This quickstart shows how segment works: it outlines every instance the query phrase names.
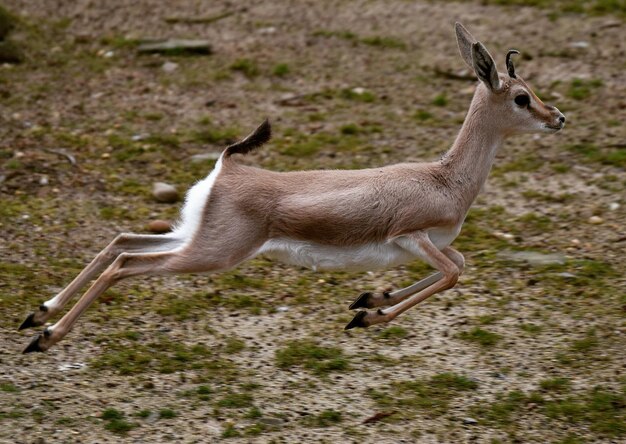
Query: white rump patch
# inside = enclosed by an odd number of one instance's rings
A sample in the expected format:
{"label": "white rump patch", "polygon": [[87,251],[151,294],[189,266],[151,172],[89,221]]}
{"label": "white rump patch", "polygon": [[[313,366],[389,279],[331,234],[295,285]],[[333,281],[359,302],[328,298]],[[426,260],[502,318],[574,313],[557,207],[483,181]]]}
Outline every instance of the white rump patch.
{"label": "white rump patch", "polygon": [[222,154],[216,163],[212,172],[205,178],[199,181],[186,193],[185,202],[181,212],[182,219],[178,222],[169,236],[176,238],[183,239],[187,242],[191,240],[201,224],[205,207],[216,179],[220,172],[222,167]]}

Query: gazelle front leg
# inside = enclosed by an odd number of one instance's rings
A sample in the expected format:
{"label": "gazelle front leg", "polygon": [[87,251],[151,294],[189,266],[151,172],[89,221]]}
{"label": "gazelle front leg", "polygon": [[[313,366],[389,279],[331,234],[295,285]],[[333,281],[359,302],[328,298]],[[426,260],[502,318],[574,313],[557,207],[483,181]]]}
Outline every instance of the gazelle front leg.
{"label": "gazelle front leg", "polygon": [[[392,292],[375,293],[369,292],[362,293],[349,307],[350,310],[361,308],[373,308],[391,306],[400,302],[410,296],[430,286],[442,278],[443,274],[440,272],[436,272],[412,285]],[[456,264],[459,269],[460,275],[464,270],[464,258],[462,254],[453,248],[448,246],[440,251]]]}
{"label": "gazelle front leg", "polygon": [[[356,327],[368,327],[375,324],[391,321],[405,311],[436,293],[454,287],[462,270],[457,263],[463,257],[454,249],[447,250],[445,254],[433,244],[426,233],[421,232],[415,234],[407,235],[397,240],[398,244],[422,258],[439,271],[439,272],[401,291],[407,290],[412,287],[417,286],[426,282],[441,272],[441,277],[433,283],[424,287],[415,294],[388,308],[379,310],[375,312],[359,311],[345,328],[346,330]],[[448,255],[452,256],[455,260],[451,259]]]}
{"label": "gazelle front leg", "polygon": [[76,278],[59,293],[51,299],[41,304],[37,311],[30,314],[20,326],[19,330],[42,325],[53,316],[60,312],[67,303],[83,286],[105,269],[123,252],[148,252],[169,251],[182,244],[182,240],[166,235],[147,235],[128,233],[124,233],[119,235],[104,249],[96,256],[88,266],[84,268]]}

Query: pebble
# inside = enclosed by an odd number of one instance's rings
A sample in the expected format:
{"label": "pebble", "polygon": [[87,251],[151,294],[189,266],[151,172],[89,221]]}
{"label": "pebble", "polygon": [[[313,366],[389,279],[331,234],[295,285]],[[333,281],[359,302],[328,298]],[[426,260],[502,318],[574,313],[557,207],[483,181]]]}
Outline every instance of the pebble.
{"label": "pebble", "polygon": [[588,221],[590,223],[595,225],[602,224],[604,221],[601,217],[597,216],[591,216]]}
{"label": "pebble", "polygon": [[177,201],[179,197],[177,191],[175,187],[169,184],[161,182],[155,182],[153,186],[152,194],[157,201],[165,203],[173,203]]}
{"label": "pebble", "polygon": [[39,180],[39,184],[43,186],[45,186],[49,184],[49,181],[48,176],[43,175]]}
{"label": "pebble", "polygon": [[173,72],[177,69],[179,65],[177,63],[171,62],[166,62],[162,65],[161,69],[165,72],[167,73],[171,73]]}
{"label": "pebble", "polygon": [[147,227],[148,231],[152,232],[157,234],[164,233],[171,231],[171,226],[170,222],[163,220],[154,220],[148,223]]}
{"label": "pebble", "polygon": [[584,49],[589,47],[590,46],[589,42],[585,41],[577,41],[575,42],[571,42],[569,45],[570,47],[575,48],[579,48]]}
{"label": "pebble", "polygon": [[609,204],[609,209],[612,211],[614,211],[620,208],[620,204],[616,202],[613,202]]}
{"label": "pebble", "polygon": [[474,425],[478,424],[478,421],[476,419],[469,417],[463,419],[463,424],[470,425]]}

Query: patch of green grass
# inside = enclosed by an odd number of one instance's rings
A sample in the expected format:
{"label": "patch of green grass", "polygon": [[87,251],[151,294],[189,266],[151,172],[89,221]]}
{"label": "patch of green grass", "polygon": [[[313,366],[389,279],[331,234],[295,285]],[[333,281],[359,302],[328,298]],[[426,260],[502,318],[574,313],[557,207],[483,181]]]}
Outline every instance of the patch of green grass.
{"label": "patch of green grass", "polygon": [[558,392],[562,393],[570,390],[571,386],[571,381],[567,378],[560,377],[552,378],[541,380],[539,384],[540,388],[545,391]]}
{"label": "patch of green grass", "polygon": [[96,369],[109,368],[123,375],[137,374],[152,371],[166,374],[186,370],[207,371],[211,374],[226,376],[234,371],[233,365],[217,357],[212,350],[201,344],[188,346],[178,342],[171,341],[164,337],[158,337],[157,340],[145,344],[135,342],[130,345],[122,341],[107,344],[107,349],[103,354],[92,361],[91,365]]}
{"label": "patch of green grass", "polygon": [[571,152],[582,156],[584,160],[591,162],[623,168],[626,167],[626,149],[619,147],[599,147],[595,144],[591,143],[577,143],[579,144],[568,145],[567,150]]}
{"label": "patch of green grass", "polygon": [[570,348],[572,352],[581,353],[588,353],[597,348],[599,343],[595,330],[590,330],[584,338],[573,341]]}
{"label": "patch of green grass", "polygon": [[515,160],[505,164],[495,164],[493,170],[493,175],[497,177],[510,172],[533,172],[538,170],[545,164],[545,160],[533,153],[528,153],[523,155],[519,155]]}
{"label": "patch of green grass", "polygon": [[321,132],[310,135],[298,133],[289,133],[287,137],[276,141],[275,144],[279,152],[284,155],[300,158],[313,156],[323,149],[330,150],[334,152],[356,152],[365,151],[368,147],[362,140],[362,133],[375,131],[375,125],[367,128],[361,127],[350,127],[340,134],[325,132]]}
{"label": "patch of green grass", "polygon": [[352,89],[347,88],[340,91],[340,97],[345,99],[350,100],[368,103],[374,102],[376,100],[376,96],[371,92],[367,90],[360,91],[356,91]]}
{"label": "patch of green grass", "polygon": [[553,203],[565,203],[570,201],[574,199],[574,195],[570,193],[552,194],[545,193],[539,192],[535,190],[527,190],[521,193],[525,198],[544,202]]}
{"label": "patch of green grass", "polygon": [[512,391],[507,394],[497,396],[499,399],[490,404],[482,404],[469,409],[473,416],[481,418],[481,422],[491,425],[499,426],[503,426],[515,423],[516,419],[516,413],[529,402],[529,398],[521,391]]}
{"label": "patch of green grass", "polygon": [[551,399],[544,399],[542,395],[536,392],[528,394],[518,391],[500,394],[495,402],[479,404],[470,408],[471,414],[480,418],[485,424],[500,427],[506,427],[513,431],[517,426],[517,418],[531,404],[539,407],[536,411],[553,421],[565,422],[576,425],[587,425],[591,431],[595,433],[595,438],[604,437],[617,437],[626,435],[626,387],[622,387],[622,391],[614,391],[604,388],[597,387],[585,393],[563,397],[570,389],[569,380],[562,378],[553,378],[539,383],[542,389],[550,393]]}
{"label": "patch of green grass", "polygon": [[190,134],[191,140],[200,143],[208,143],[218,145],[225,145],[233,143],[238,140],[239,130],[233,127],[222,127],[218,128],[211,125],[206,125],[205,127],[195,131]]}
{"label": "patch of green grass", "polygon": [[530,323],[527,323],[519,325],[519,328],[528,333],[535,335],[535,334],[539,334],[543,330],[541,326],[534,324]]}
{"label": "patch of green grass", "polygon": [[251,78],[258,76],[260,74],[260,70],[254,60],[243,58],[244,59],[239,59],[234,62],[229,66],[230,70],[239,72],[243,73],[246,77]]}
{"label": "patch of green grass", "polygon": [[241,433],[236,429],[234,424],[230,423],[227,423],[224,430],[222,434],[222,438],[232,438],[241,436]]}
{"label": "patch of green grass", "polygon": [[486,348],[495,346],[502,338],[502,336],[496,333],[491,332],[480,328],[476,327],[471,330],[466,332],[462,332],[457,336],[461,339],[475,343],[481,346]]}
{"label": "patch of green grass", "polygon": [[549,10],[549,17],[554,21],[561,13],[573,13],[593,15],[598,15],[613,14],[626,19],[626,4],[620,0],[483,0],[483,3],[510,6],[531,6]]}
{"label": "patch of green grass", "polygon": [[217,406],[225,408],[245,408],[252,407],[254,399],[252,395],[248,393],[233,393],[235,392],[227,394],[217,402]]}
{"label": "patch of green grass", "polygon": [[360,131],[359,127],[355,124],[348,124],[340,126],[340,130],[341,134],[350,135],[358,134]]}
{"label": "patch of green grass", "polygon": [[432,104],[439,107],[445,107],[448,103],[448,99],[445,93],[440,93],[442,94],[439,94],[433,99]]}
{"label": "patch of green grass", "polygon": [[291,70],[290,69],[289,65],[286,63],[280,63],[276,65],[275,65],[272,71],[272,75],[279,77],[283,77],[289,74]]}
{"label": "patch of green grass", "polygon": [[101,419],[107,420],[122,419],[124,416],[123,412],[120,411],[114,408],[106,408],[101,415]]}
{"label": "patch of green grass", "polygon": [[134,415],[137,417],[142,418],[144,419],[149,417],[152,413],[153,412],[149,409],[143,409],[141,410]]}
{"label": "patch of green grass", "polygon": [[24,417],[25,415],[24,411],[20,409],[16,408],[10,411],[0,410],[0,420],[5,419],[15,419]]}
{"label": "patch of green grass", "polygon": [[245,349],[245,342],[242,340],[237,338],[231,337],[226,340],[226,343],[224,347],[224,351],[228,354],[235,354]]}
{"label": "patch of green grass", "polygon": [[336,347],[326,347],[322,346],[313,340],[303,339],[288,342],[285,347],[276,352],[276,363],[279,368],[285,369],[297,366],[301,366],[313,372],[318,375],[324,375],[334,371],[344,371],[349,369],[349,361],[340,348]]}
{"label": "patch of green grass", "polygon": [[164,419],[171,419],[177,417],[178,415],[175,411],[169,408],[164,408],[159,410],[159,418]]}
{"label": "patch of green grass", "polygon": [[422,122],[430,120],[434,118],[433,114],[428,111],[420,109],[416,110],[412,117],[418,121]]}
{"label": "patch of green grass", "polygon": [[603,84],[602,80],[598,79],[594,79],[588,80],[576,78],[571,81],[571,82],[567,91],[567,95],[572,98],[576,100],[584,100],[590,97],[594,90],[602,86]]}
{"label": "patch of green grass", "polygon": [[117,434],[124,435],[129,431],[136,427],[137,424],[129,422],[124,419],[124,413],[120,411],[113,408],[108,408],[102,413],[101,418],[106,421],[105,429]]}
{"label": "patch of green grass", "polygon": [[13,383],[0,383],[0,391],[3,392],[12,393],[16,393],[20,391],[19,388],[12,384]]}
{"label": "patch of green grass", "polygon": [[306,421],[310,426],[319,427],[327,427],[331,426],[336,425],[342,422],[342,413],[337,411],[330,409],[323,411],[319,414],[311,418]]}
{"label": "patch of green grass", "polygon": [[392,385],[390,394],[370,389],[368,393],[382,408],[398,410],[398,414],[393,417],[399,419],[412,417],[418,412],[432,418],[445,414],[448,410],[450,401],[459,396],[462,392],[475,390],[479,386],[476,382],[464,376],[451,373],[440,373],[428,379],[397,382]]}
{"label": "patch of green grass", "polygon": [[313,36],[317,36],[322,37],[331,38],[335,37],[349,41],[358,41],[358,35],[350,31],[338,31],[322,30],[318,30],[313,33]]}
{"label": "patch of green grass", "polygon": [[404,328],[400,326],[392,326],[384,330],[379,333],[379,337],[383,339],[401,339],[407,336],[409,332]]}

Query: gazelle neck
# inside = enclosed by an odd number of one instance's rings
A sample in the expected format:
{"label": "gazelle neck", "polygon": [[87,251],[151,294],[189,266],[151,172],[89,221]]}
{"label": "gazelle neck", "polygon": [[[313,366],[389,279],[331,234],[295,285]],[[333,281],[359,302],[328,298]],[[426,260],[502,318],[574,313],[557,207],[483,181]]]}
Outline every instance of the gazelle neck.
{"label": "gazelle neck", "polygon": [[501,130],[497,127],[498,117],[493,115],[488,103],[477,93],[472,100],[467,116],[457,137],[451,148],[442,158],[441,165],[451,177],[455,177],[462,184],[466,191],[465,201],[469,207],[479,193],[487,178],[493,163],[497,151],[504,141],[505,136]]}

